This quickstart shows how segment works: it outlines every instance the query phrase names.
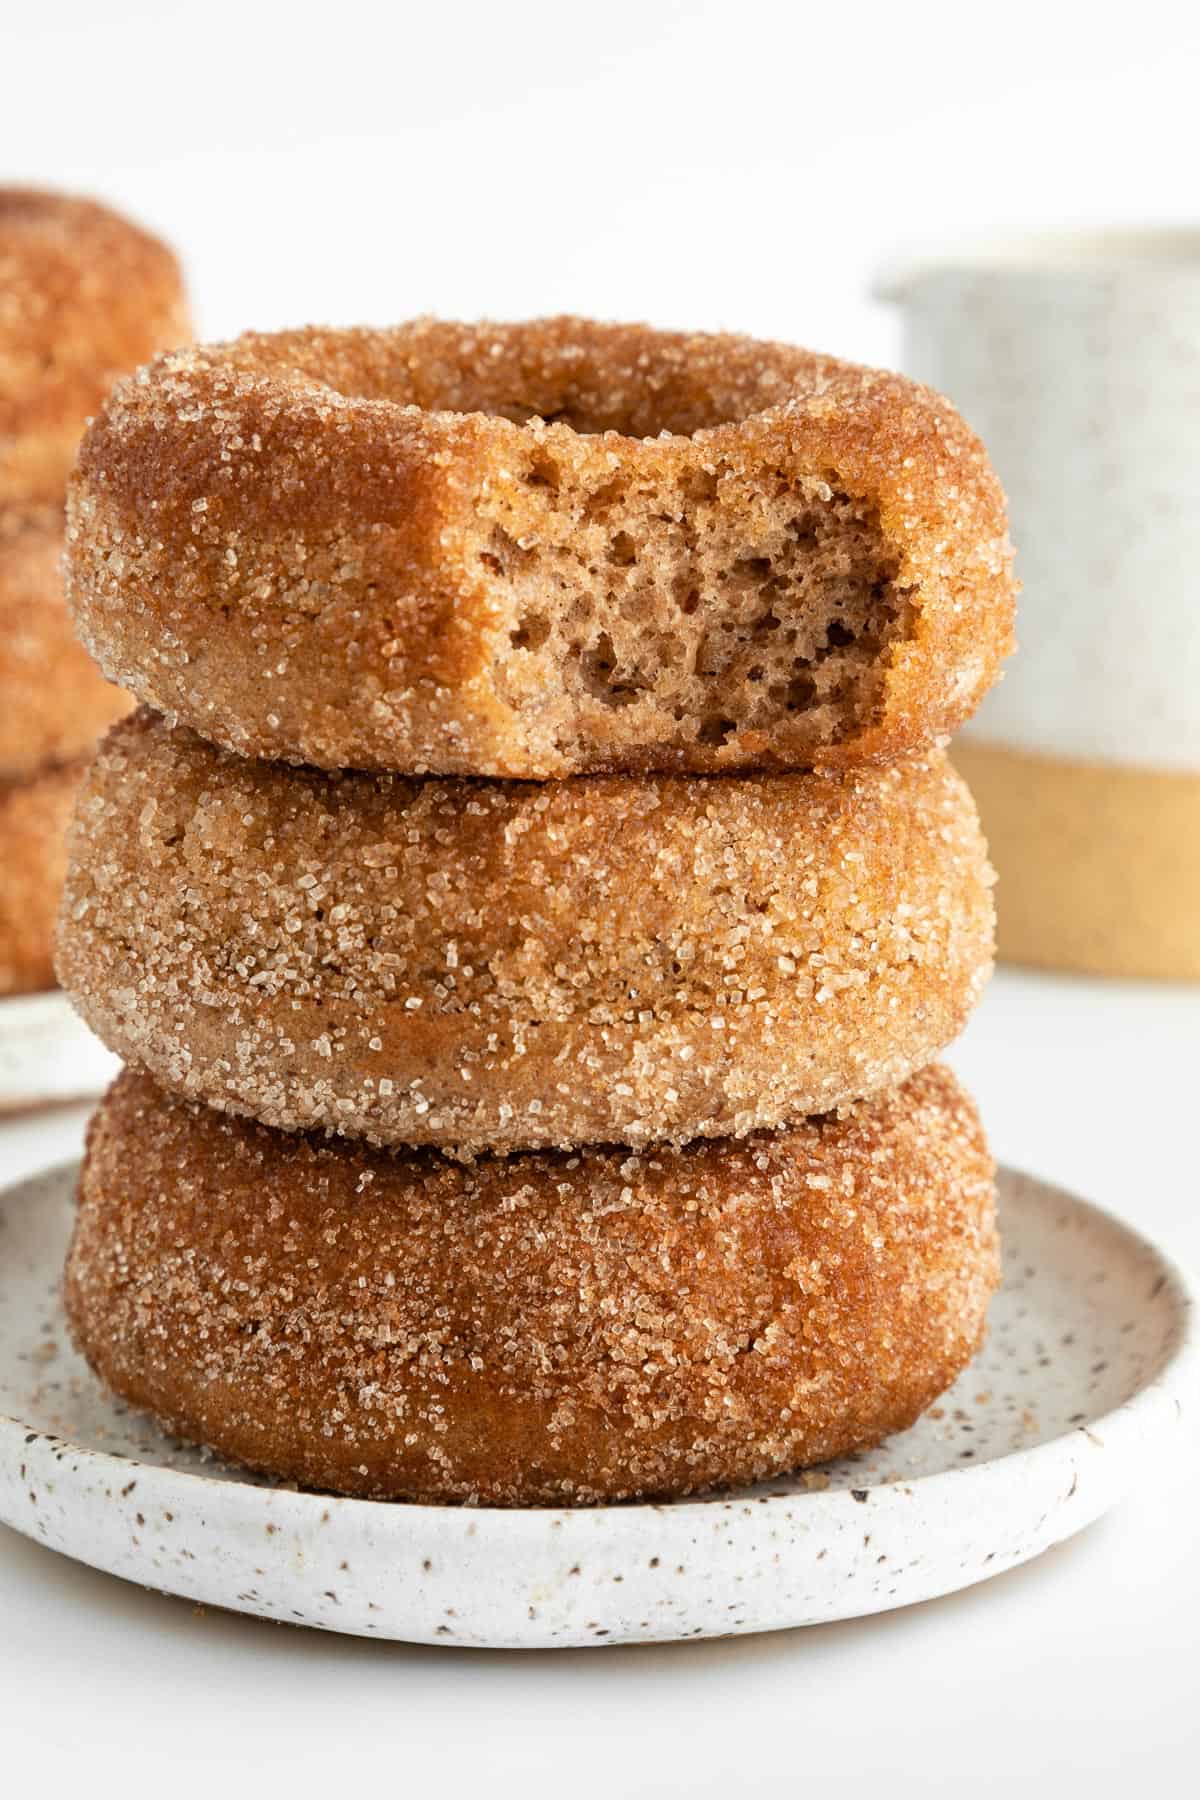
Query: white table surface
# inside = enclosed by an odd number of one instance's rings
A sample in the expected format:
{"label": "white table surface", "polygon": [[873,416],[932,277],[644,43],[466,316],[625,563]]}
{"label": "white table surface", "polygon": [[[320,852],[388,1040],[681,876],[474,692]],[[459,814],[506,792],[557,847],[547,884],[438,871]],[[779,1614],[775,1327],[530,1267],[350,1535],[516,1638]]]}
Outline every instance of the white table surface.
{"label": "white table surface", "polygon": [[[1016,1781],[1024,1794],[1123,1794],[1132,1776],[1145,1792],[1190,1792],[1200,1748],[1200,1536],[1196,1524],[1200,1455],[1194,1419],[1173,1455],[1118,1512],[1039,1561],[959,1595],[869,1620],[711,1643],[530,1654],[427,1649],[343,1639],[201,1609],[86,1570],[0,1527],[0,1794],[42,1793],[209,1794],[217,1777],[239,1794],[269,1778],[271,1794],[355,1793],[364,1781],[406,1795],[746,1795],[826,1781],[836,1795],[998,1791]],[[952,1058],[978,1095],[998,1154],[1124,1213],[1194,1269],[1200,1268],[1196,1082],[1200,1059],[1200,992],[1001,973]],[[0,1175],[6,1181],[77,1152],[86,1107],[0,1126]]]}

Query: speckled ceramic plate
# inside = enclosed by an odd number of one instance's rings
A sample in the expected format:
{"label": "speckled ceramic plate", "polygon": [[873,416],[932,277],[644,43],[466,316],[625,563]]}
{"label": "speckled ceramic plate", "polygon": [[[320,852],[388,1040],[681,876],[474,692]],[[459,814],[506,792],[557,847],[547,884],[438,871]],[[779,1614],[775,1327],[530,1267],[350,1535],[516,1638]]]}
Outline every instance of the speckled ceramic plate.
{"label": "speckled ceramic plate", "polygon": [[1193,1304],[1183,1277],[1143,1238],[1081,1200],[1011,1171],[1000,1182],[1006,1268],[985,1351],[919,1425],[865,1456],[746,1491],[671,1505],[507,1512],[342,1500],[271,1485],[164,1438],[150,1422],[108,1398],[67,1343],[57,1284],[70,1223],[74,1170],[58,1170],[0,1195],[0,1519],[55,1549],[128,1579],[209,1604],[347,1633],[455,1646],[560,1647],[762,1631],[866,1614],[941,1595],[1017,1565],[1087,1525],[1152,1468],[1198,1384]]}
{"label": "speckled ceramic plate", "polygon": [[63,993],[54,992],[0,999],[0,1113],[81,1098],[101,1092],[114,1077],[121,1065],[80,1020]]}

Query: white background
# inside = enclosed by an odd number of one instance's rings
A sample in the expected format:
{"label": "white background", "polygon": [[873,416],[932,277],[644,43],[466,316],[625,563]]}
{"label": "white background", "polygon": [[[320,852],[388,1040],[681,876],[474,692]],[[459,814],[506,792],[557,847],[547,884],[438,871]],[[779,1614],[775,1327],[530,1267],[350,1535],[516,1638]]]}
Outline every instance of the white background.
{"label": "white background", "polygon": [[[171,237],[185,258],[204,335],[315,320],[389,322],[419,311],[506,317],[561,310],[778,335],[871,361],[895,357],[895,322],[866,298],[871,274],[894,248],[1032,225],[1187,219],[1198,211],[1200,30],[1184,7],[901,5],[631,4],[181,6],[89,3],[0,8],[0,177],[97,191]],[[1169,1794],[1189,1791],[1199,1750],[1195,1444],[1187,1441],[1119,1514],[1037,1564],[964,1595],[872,1621],[713,1645],[520,1657],[359,1644],[223,1616],[121,1586],[0,1531],[0,1794],[237,1793],[740,1795],[814,1785],[844,1795],[938,1791],[1122,1794],[1131,1782]],[[995,985],[958,1052],[1003,1155],[1123,1211],[1200,1265],[1194,1137],[1200,1005],[1194,992],[1007,976]],[[79,1113],[0,1129],[0,1178],[72,1151]]]}
{"label": "white background", "polygon": [[1200,27],[1189,5],[945,4],[772,4],[767,0],[511,0],[506,4],[272,4],[28,1],[0,6],[0,157],[5,177],[96,190],[161,230],[184,252],[204,336],[310,322],[391,322],[426,309],[457,317],[517,317],[557,310],[774,335],[872,361],[892,354],[892,321],[865,298],[870,275],[890,248],[1020,225],[1185,218],[1197,211]]}

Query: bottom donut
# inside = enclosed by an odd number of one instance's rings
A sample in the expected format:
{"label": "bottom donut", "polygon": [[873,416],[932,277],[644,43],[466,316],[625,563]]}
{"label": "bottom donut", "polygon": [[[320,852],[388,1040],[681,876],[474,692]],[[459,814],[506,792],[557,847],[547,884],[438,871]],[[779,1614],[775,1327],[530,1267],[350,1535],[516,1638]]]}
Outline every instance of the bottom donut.
{"label": "bottom donut", "polygon": [[885,1098],[769,1135],[637,1154],[618,1148],[513,1155],[462,1167],[431,1152],[394,1152],[263,1128],[167,1096],[146,1077],[125,1072],[110,1090],[92,1123],[65,1279],[66,1308],[77,1343],[104,1382],[171,1432],[257,1469],[311,1487],[367,1497],[514,1506],[661,1498],[766,1478],[870,1445],[911,1423],[949,1385],[978,1348],[999,1269],[992,1165],[974,1108],[948,1069],[931,1066]]}
{"label": "bottom donut", "polygon": [[0,780],[0,997],[37,992],[56,987],[53,958],[55,926],[66,865],[65,836],[83,770],[82,762],[50,767],[29,777]]}

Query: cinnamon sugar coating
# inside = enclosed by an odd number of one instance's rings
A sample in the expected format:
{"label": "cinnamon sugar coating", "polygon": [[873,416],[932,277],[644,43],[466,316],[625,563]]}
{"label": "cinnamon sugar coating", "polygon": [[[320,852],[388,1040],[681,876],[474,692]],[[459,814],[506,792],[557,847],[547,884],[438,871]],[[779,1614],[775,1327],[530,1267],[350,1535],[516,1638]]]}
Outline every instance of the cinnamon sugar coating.
{"label": "cinnamon sugar coating", "polygon": [[49,764],[74,760],[88,751],[109,724],[129,710],[129,698],[104,679],[78,640],[63,599],[60,564],[64,529],[61,508],[30,512],[0,509],[0,780],[31,775]]}
{"label": "cinnamon sugar coating", "polygon": [[123,1399],[154,1414],[170,1431],[285,1479],[358,1496],[503,1505],[574,1504],[669,1496],[760,1479],[869,1445],[912,1422],[953,1380],[978,1347],[998,1274],[992,1167],[974,1109],[947,1069],[929,1068],[886,1099],[776,1135],[639,1154],[619,1149],[486,1159],[466,1169],[429,1153],[384,1151],[269,1131],[166,1096],[146,1078],[125,1072],[110,1091],[92,1125],[64,1291],[73,1334],[97,1372]]}
{"label": "cinnamon sugar coating", "polygon": [[685,770],[861,765],[929,747],[971,714],[1011,646],[1013,590],[1003,497],[980,444],[945,400],[908,380],[777,344],[558,318],[522,325],[414,323],[389,330],[303,330],[175,353],[120,385],[85,438],[70,500],[69,588],[83,638],[109,675],[155,708],[240,753],[336,768],[546,778],[600,770]]}
{"label": "cinnamon sugar coating", "polygon": [[65,835],[82,769],[80,764],[47,769],[22,780],[0,779],[0,997],[42,991],[56,986],[53,962],[54,928],[66,862]]}
{"label": "cinnamon sugar coating", "polygon": [[971,797],[942,756],[838,775],[612,776],[539,784],[329,774],[243,760],[145,712],[113,728],[90,771],[73,828],[59,939],[59,976],[87,1020],[111,1048],[172,1090],[288,1130],[324,1126],[382,1143],[433,1144],[460,1154],[601,1141],[631,1144],[751,1133],[887,1089],[921,1066],[962,1028],[991,967],[991,879]]}
{"label": "cinnamon sugar coating", "polygon": [[180,269],[166,246],[122,216],[91,200],[22,188],[0,186],[0,504],[60,503],[81,432],[116,378],[190,336]]}

